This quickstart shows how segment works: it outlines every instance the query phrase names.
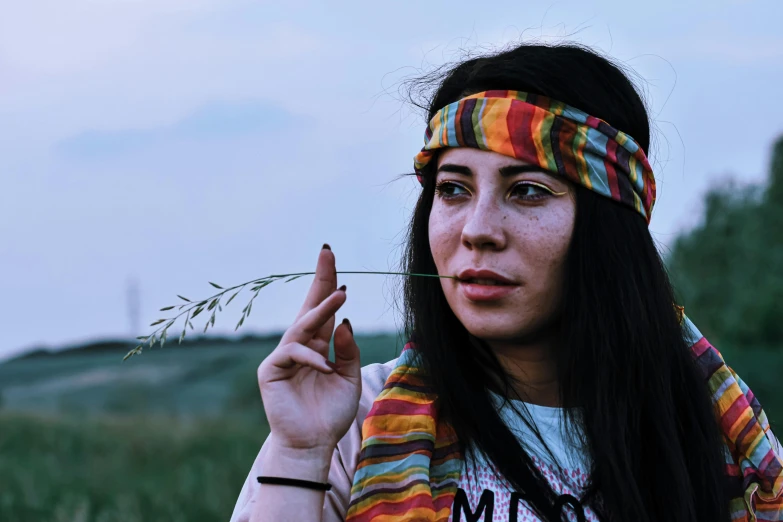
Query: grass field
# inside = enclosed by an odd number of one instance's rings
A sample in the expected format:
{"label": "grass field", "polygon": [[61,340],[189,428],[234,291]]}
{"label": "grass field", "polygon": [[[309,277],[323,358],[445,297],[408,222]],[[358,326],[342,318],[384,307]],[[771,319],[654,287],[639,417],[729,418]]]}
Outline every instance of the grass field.
{"label": "grass field", "polygon": [[[0,365],[0,391],[5,402],[0,414],[0,522],[227,522],[240,489],[259,448],[268,432],[255,379],[257,365],[275,344],[265,341],[168,348],[147,352],[122,364],[122,352],[75,353],[14,360]],[[776,421],[783,419],[783,353],[779,350],[736,350],[724,347],[721,353],[757,394],[779,435],[783,430]],[[358,339],[364,364],[394,359],[401,345],[395,336],[366,336]]]}
{"label": "grass field", "polygon": [[[250,406],[249,398],[260,408],[256,379],[256,368],[277,344],[277,340],[250,340],[243,342],[214,342],[207,340],[190,345],[186,342],[148,351],[124,361],[125,348],[110,348],[98,350],[74,350],[68,353],[12,360],[0,365],[0,391],[5,409],[20,411],[83,414],[152,414],[179,417],[200,416],[223,416],[231,413],[239,406]],[[393,359],[402,345],[394,335],[357,335],[363,365]]]}
{"label": "grass field", "polygon": [[[75,350],[68,353],[24,358],[0,364],[0,390],[4,404],[0,413],[0,522],[227,522],[255,457],[268,432],[256,380],[256,367],[277,343],[273,340],[173,346],[151,351],[122,362],[125,350]],[[364,365],[393,359],[401,346],[393,335],[357,336]]]}
{"label": "grass field", "polygon": [[240,488],[269,429],[262,423],[224,422],[219,420],[190,422],[138,417],[120,419],[41,416],[6,412],[0,416],[0,519],[4,522],[212,522],[229,520]]}

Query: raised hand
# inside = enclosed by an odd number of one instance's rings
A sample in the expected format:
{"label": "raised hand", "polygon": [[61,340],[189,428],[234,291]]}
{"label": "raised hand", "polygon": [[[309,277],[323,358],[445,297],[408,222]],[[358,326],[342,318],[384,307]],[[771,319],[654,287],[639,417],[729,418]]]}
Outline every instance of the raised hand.
{"label": "raised hand", "polygon": [[279,344],[259,366],[257,375],[265,412],[277,447],[293,449],[330,451],[347,431],[357,413],[361,387],[361,378],[359,349],[355,342],[350,324],[346,318],[334,331],[335,363],[328,361],[329,345],[335,323],[335,313],[347,299],[345,286],[337,288],[335,256],[327,244],[319,254],[315,277],[301,309],[294,322],[284,334]]}

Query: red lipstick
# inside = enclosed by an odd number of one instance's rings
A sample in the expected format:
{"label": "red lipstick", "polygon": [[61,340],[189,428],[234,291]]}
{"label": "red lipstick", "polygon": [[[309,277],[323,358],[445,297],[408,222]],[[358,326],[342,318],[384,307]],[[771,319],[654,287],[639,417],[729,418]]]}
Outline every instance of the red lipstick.
{"label": "red lipstick", "polygon": [[458,274],[460,289],[467,299],[476,302],[483,302],[500,300],[517,290],[521,285],[502,275],[487,269],[466,269]]}

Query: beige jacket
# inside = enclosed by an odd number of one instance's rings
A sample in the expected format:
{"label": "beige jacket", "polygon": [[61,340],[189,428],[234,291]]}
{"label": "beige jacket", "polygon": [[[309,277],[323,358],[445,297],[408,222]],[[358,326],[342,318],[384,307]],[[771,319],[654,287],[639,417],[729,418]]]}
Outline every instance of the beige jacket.
{"label": "beige jacket", "polygon": [[[387,378],[395,366],[397,358],[386,363],[367,365],[361,369],[362,377],[362,389],[356,418],[346,434],[338,443],[332,458],[328,481],[333,487],[325,493],[324,507],[321,522],[343,522],[348,508],[352,483],[361,447],[361,430],[362,424],[374,401],[382,390]],[[260,464],[268,444],[264,443],[241,490],[230,522],[249,522],[260,485],[255,478],[259,475]]]}

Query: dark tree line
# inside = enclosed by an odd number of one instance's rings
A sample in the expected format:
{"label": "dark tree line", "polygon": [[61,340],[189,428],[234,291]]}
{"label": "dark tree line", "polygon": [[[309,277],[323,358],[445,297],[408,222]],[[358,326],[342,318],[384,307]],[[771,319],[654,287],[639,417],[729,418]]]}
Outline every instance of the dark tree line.
{"label": "dark tree line", "polygon": [[680,301],[699,328],[717,345],[727,345],[740,350],[745,347],[783,349],[783,135],[773,146],[768,177],[765,183],[743,187],[735,182],[720,184],[707,193],[703,218],[700,224],[677,239],[666,260]]}

